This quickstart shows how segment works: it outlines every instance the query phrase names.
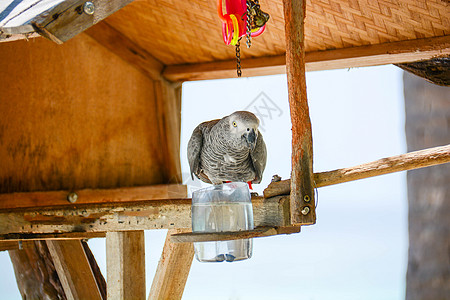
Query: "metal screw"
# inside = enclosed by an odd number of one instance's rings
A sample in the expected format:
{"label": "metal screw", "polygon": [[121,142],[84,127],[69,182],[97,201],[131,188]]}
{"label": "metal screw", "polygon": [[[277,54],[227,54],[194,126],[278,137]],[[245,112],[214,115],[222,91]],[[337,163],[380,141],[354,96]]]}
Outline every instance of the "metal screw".
{"label": "metal screw", "polygon": [[308,214],[310,210],[309,207],[307,207],[307,206],[303,208],[301,212],[303,215],[307,215]]}
{"label": "metal screw", "polygon": [[304,197],[304,201],[307,202],[311,201],[310,200],[310,199],[309,195],[305,195]]}
{"label": "metal screw", "polygon": [[93,15],[95,11],[95,6],[93,2],[88,1],[84,3],[83,9],[84,13],[86,13],[88,15]]}
{"label": "metal screw", "polygon": [[75,203],[77,201],[78,197],[78,195],[74,192],[70,193],[67,197],[67,200],[71,203]]}

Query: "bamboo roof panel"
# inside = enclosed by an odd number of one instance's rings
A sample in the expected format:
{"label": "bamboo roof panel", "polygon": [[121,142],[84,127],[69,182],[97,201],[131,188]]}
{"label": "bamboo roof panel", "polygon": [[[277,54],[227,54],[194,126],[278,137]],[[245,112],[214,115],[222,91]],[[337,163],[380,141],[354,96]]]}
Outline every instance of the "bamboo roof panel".
{"label": "bamboo roof panel", "polygon": [[[306,52],[345,48],[450,35],[450,3],[441,0],[311,0],[307,2],[305,36]],[[169,0],[137,0],[111,16],[106,21],[111,25],[166,65],[209,62],[233,59],[235,54],[232,46],[228,46],[223,43],[221,33],[221,22],[217,15],[216,1],[206,0],[179,1]],[[261,8],[271,16],[264,34],[253,39],[251,48],[247,50],[243,42],[242,57],[247,58],[280,55],[285,53],[285,43],[283,9],[281,0],[270,1],[260,0]]]}

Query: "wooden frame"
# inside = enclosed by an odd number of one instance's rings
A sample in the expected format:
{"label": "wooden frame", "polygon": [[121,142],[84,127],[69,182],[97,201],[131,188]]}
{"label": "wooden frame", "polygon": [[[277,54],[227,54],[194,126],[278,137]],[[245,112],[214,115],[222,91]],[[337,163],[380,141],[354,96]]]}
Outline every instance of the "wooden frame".
{"label": "wooden frame", "polygon": [[[445,56],[450,55],[450,36],[437,37],[371,45],[348,48],[310,52],[305,52],[305,64],[306,71],[314,71],[349,68],[362,67],[409,62],[430,59],[434,57]],[[235,77],[235,60],[197,64],[170,65],[165,68],[162,74],[168,81],[181,81],[204,80],[230,78]],[[244,59],[241,61],[245,77],[281,74],[286,74],[286,55],[273,56]]]}
{"label": "wooden frame", "polygon": [[[58,205],[43,207],[38,211],[28,208],[9,208],[0,210],[0,240],[41,239],[46,238],[59,239],[104,236],[105,232],[118,231],[133,231],[137,230],[191,228],[191,222],[190,212],[191,206],[191,200],[186,198],[179,199],[143,200],[128,202],[124,202],[119,199],[110,198],[108,203],[69,205],[62,206]],[[316,188],[400,171],[426,167],[450,162],[450,144],[382,159],[355,167],[314,174]],[[283,227],[291,225],[290,198],[290,180],[271,183],[265,191],[265,197],[252,197],[255,227]],[[3,199],[14,199],[15,194],[2,194]],[[133,195],[134,187],[127,190]],[[100,190],[103,194],[106,190]],[[51,194],[56,192],[47,192]]]}

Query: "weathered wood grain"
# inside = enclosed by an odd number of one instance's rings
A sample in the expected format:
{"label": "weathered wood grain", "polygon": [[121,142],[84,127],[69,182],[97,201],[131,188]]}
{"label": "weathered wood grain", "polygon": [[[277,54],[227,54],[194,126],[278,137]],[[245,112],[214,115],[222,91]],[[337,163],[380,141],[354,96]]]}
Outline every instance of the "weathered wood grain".
{"label": "weathered wood grain", "polygon": [[9,99],[0,103],[0,193],[93,189],[105,189],[122,187],[145,186],[168,183],[173,176],[169,172],[171,163],[165,161],[166,155],[160,150],[163,144],[159,131],[159,118],[155,96],[154,82],[135,68],[100,45],[87,35],[82,34],[62,45],[57,45],[44,39],[36,39],[31,42],[21,41],[0,44],[0,82],[4,88],[0,89],[0,99]]}
{"label": "weathered wood grain", "polygon": [[218,241],[222,241],[244,239],[252,238],[265,237],[276,235],[296,233],[300,232],[300,226],[275,227],[261,226],[263,227],[258,227],[252,230],[248,230],[236,232],[220,232],[208,233],[190,232],[175,234],[171,235],[171,241],[174,243],[190,243],[197,242]]}
{"label": "weathered wood grain", "polygon": [[107,274],[107,299],[114,300],[123,300],[130,299],[143,300],[146,298],[145,281],[145,244],[144,231],[129,231],[127,232],[108,232],[106,238]]}
{"label": "weathered wood grain", "polygon": [[23,299],[59,299],[63,300],[67,298],[58,275],[51,255],[45,241],[35,241],[30,243],[31,246],[20,250],[13,250],[9,251],[9,255],[14,268],[18,288]]}
{"label": "weathered wood grain", "polygon": [[93,25],[102,20],[134,0],[94,0],[90,1],[94,6],[94,12],[90,15],[84,10],[85,0],[69,0],[63,2],[40,14],[30,21],[36,31],[45,37],[59,44],[62,44]]}
{"label": "weathered wood grain", "polygon": [[[417,169],[446,163],[450,163],[450,145],[436,147],[412,152],[396,156],[385,158],[353,167],[334,170],[326,172],[314,173],[314,181],[316,187],[322,187],[352,181],[377,176],[401,171]],[[277,182],[272,182],[264,191],[264,197],[273,197],[279,195],[286,195],[290,193],[290,179]]]}
{"label": "weathered wood grain", "polygon": [[48,239],[47,245],[53,260],[59,278],[61,282],[66,296],[68,300],[83,299],[102,299],[102,297],[90,265],[80,240],[54,241]]}
{"label": "weathered wood grain", "polygon": [[150,78],[154,80],[162,80],[163,78],[161,75],[164,65],[150,54],[148,49],[144,49],[111,26],[105,20],[98,23],[84,32],[97,41],[101,45],[145,74]]}
{"label": "weathered wood grain", "polygon": [[174,244],[170,238],[175,234],[180,234],[190,230],[184,229],[170,229],[167,234],[163,250],[151,288],[148,298],[148,300],[177,299],[181,299],[183,294],[185,285],[187,280],[194,255],[194,249],[192,243],[178,244]]}
{"label": "weathered wood grain", "polygon": [[[42,209],[38,211],[31,209],[17,209],[6,212],[0,212],[0,240],[11,239],[44,237],[51,234],[53,238],[67,238],[67,233],[76,233],[78,237],[84,234],[88,237],[93,233],[101,233],[115,231],[129,231],[138,230],[161,229],[191,228],[191,199],[174,199],[170,200],[153,200],[113,204],[106,204],[69,206]],[[267,199],[259,196],[252,199],[255,226],[285,226],[290,225],[289,206],[289,197],[278,197]]]}
{"label": "weathered wood grain", "polygon": [[285,23],[286,47],[286,66],[288,86],[288,92],[292,130],[291,186],[290,203],[291,222],[293,225],[308,224],[314,224],[316,219],[313,180],[313,164],[312,133],[306,89],[305,64],[304,23],[306,8],[306,0],[283,0]]}
{"label": "weathered wood grain", "polygon": [[[20,193],[0,194],[0,211],[4,210],[20,208],[34,208],[45,207],[66,206],[70,203],[74,205],[89,204],[112,203],[120,203],[144,200],[180,199],[187,197],[187,187],[183,185],[172,184],[166,185],[157,185],[141,187],[135,187],[111,189],[88,189],[68,191],[58,191],[38,192]],[[69,197],[76,198],[75,203],[68,200]]]}

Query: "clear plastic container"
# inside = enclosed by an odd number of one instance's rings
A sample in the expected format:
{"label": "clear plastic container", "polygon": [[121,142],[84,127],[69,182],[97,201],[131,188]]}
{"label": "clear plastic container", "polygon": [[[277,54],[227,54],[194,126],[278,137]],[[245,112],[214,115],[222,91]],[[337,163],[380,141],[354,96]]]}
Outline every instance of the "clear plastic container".
{"label": "clear plastic container", "polygon": [[[233,182],[202,189],[194,192],[192,199],[192,224],[193,232],[214,232],[235,231],[252,230],[254,225],[250,191],[247,184],[242,182]],[[203,262],[220,262],[225,261],[232,262],[247,259],[252,256],[252,239],[243,239],[239,240],[210,242],[198,242],[194,243],[195,255],[198,261]]]}

